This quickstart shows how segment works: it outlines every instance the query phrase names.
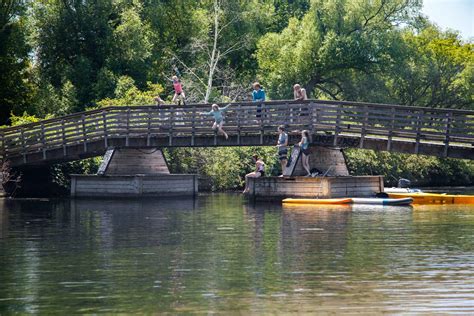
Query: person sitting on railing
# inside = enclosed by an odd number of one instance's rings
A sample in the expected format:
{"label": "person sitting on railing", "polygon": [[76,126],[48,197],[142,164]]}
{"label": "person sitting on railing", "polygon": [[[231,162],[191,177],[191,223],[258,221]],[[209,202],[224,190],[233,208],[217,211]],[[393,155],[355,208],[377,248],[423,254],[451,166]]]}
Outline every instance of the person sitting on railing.
{"label": "person sitting on railing", "polygon": [[300,84],[295,84],[293,88],[294,90],[294,100],[307,100],[307,97],[306,90],[299,85]]}
{"label": "person sitting on railing", "polygon": [[243,192],[244,194],[249,192],[248,183],[248,178],[254,178],[263,177],[265,173],[265,164],[263,160],[259,159],[257,155],[253,155],[252,157],[253,161],[255,164],[255,171],[250,173],[246,174],[245,179],[245,188]]}
{"label": "person sitting on railing", "polygon": [[[260,84],[257,82],[256,81],[253,85],[254,90],[252,93],[253,102],[264,102],[266,98],[266,96],[265,92],[262,88]],[[259,120],[261,117],[261,104],[258,104],[257,107],[257,112],[256,116]]]}
{"label": "person sitting on railing", "polygon": [[226,139],[228,139],[228,135],[227,134],[223,129],[224,122],[222,113],[226,111],[231,104],[226,105],[226,106],[221,108],[216,104],[212,104],[212,110],[209,112],[203,112],[200,114],[205,115],[213,116],[215,120],[215,121],[212,127],[213,130],[218,130],[218,132],[222,133]]}
{"label": "person sitting on railing", "polygon": [[[299,85],[301,84],[296,84],[293,86],[294,94],[294,100],[302,101],[307,100],[307,97],[306,90]],[[307,116],[308,114],[308,108],[306,107],[302,107],[304,108],[299,108],[300,114],[298,115],[303,116]]]}
{"label": "person sitting on railing", "polygon": [[159,95],[154,98],[154,99],[156,103],[156,105],[160,106],[161,105],[165,105],[165,102]]}

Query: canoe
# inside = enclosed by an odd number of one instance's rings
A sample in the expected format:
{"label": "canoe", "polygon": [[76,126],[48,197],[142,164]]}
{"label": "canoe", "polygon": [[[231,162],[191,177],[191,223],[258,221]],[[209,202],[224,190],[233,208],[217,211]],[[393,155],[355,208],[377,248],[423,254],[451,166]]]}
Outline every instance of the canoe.
{"label": "canoe", "polygon": [[352,199],[350,198],[343,198],[323,199],[305,199],[287,198],[282,201],[283,203],[290,204],[327,204],[333,204],[331,205],[338,204],[347,204],[352,203]]}
{"label": "canoe", "polygon": [[413,202],[413,198],[409,197],[405,198],[352,198],[353,204],[362,204],[381,205],[409,205]]}
{"label": "canoe", "polygon": [[417,193],[388,193],[390,198],[405,198],[409,197],[413,198],[413,203],[416,204],[474,204],[474,195],[456,195],[433,193],[429,193],[419,192]]}

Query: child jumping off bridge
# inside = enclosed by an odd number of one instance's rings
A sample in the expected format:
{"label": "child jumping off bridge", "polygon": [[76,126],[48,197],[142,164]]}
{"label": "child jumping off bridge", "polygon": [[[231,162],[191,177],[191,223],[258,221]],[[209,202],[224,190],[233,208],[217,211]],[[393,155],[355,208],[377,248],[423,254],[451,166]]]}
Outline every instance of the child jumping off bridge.
{"label": "child jumping off bridge", "polygon": [[212,110],[209,112],[203,112],[200,114],[205,115],[213,116],[215,120],[215,121],[212,127],[213,130],[218,130],[218,132],[222,133],[226,139],[228,139],[228,135],[227,134],[223,129],[224,122],[222,113],[226,111],[231,104],[229,104],[226,106],[221,108],[216,104],[212,104]]}
{"label": "child jumping off bridge", "polygon": [[180,79],[181,75],[176,66],[172,69],[175,71],[176,75],[174,75],[170,78],[166,77],[167,76],[163,74],[165,77],[167,79],[173,83],[174,91],[174,95],[172,99],[172,101],[174,104],[177,100],[179,106],[181,103],[181,101],[183,105],[186,105],[185,96],[184,90],[183,90],[181,81]]}

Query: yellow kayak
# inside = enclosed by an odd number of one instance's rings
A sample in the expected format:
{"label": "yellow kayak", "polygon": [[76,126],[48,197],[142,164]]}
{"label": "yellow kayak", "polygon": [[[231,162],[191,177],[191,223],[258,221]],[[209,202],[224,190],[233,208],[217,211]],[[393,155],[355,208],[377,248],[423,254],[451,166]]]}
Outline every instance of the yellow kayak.
{"label": "yellow kayak", "polygon": [[331,205],[338,204],[347,204],[352,203],[352,199],[350,198],[342,198],[322,199],[305,199],[287,198],[282,201],[283,203],[292,204],[333,204]]}
{"label": "yellow kayak", "polygon": [[433,193],[416,192],[412,193],[388,193],[390,198],[404,198],[409,197],[413,198],[413,204],[474,204],[474,195],[459,195],[445,194]]}

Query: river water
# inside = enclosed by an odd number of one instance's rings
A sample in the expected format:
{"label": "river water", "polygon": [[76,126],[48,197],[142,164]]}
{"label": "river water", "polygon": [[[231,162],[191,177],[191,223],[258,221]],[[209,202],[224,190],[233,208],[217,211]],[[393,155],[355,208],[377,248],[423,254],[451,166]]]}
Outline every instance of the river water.
{"label": "river water", "polygon": [[353,314],[474,314],[474,206],[372,207],[285,207],[275,204],[250,204],[237,194],[215,194],[187,200],[118,200],[0,201],[0,314],[21,313],[163,313],[278,314],[301,313]]}

